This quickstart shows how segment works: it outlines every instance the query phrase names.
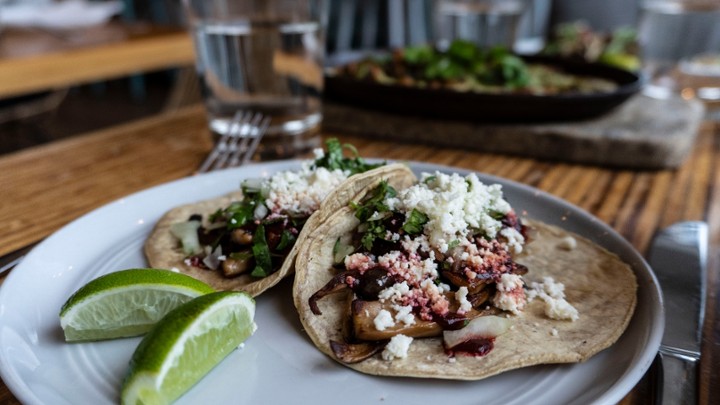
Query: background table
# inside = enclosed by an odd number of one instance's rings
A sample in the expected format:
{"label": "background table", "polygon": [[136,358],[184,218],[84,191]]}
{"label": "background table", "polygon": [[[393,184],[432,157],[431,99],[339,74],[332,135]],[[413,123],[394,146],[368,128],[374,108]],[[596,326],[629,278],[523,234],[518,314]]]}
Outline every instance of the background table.
{"label": "background table", "polygon": [[[508,178],[545,190],[587,210],[615,228],[641,252],[645,253],[652,238],[658,229],[682,220],[704,220],[709,223],[711,240],[708,296],[701,376],[701,404],[720,403],[720,369],[711,366],[720,360],[720,323],[717,318],[720,302],[717,297],[720,234],[720,126],[708,122],[702,128],[693,152],[687,162],[677,170],[643,171],[608,169],[591,166],[555,163],[524,158],[418,145],[400,144],[377,140],[331,134],[355,145],[363,156],[402,160],[418,160],[470,169]],[[194,107],[178,112],[124,125],[0,157],[0,230],[0,256],[38,241],[84,213],[130,193],[192,174],[212,146],[201,107]],[[642,381],[622,403],[644,403],[647,396],[647,386]],[[0,387],[0,403],[17,403],[3,383]]]}
{"label": "background table", "polygon": [[177,67],[192,66],[194,62],[194,52],[191,38],[187,32],[178,28],[161,27],[148,24],[126,24],[115,22],[104,25],[62,32],[33,29],[5,29],[0,36],[0,98],[15,96],[35,92],[62,88],[144,72]]}

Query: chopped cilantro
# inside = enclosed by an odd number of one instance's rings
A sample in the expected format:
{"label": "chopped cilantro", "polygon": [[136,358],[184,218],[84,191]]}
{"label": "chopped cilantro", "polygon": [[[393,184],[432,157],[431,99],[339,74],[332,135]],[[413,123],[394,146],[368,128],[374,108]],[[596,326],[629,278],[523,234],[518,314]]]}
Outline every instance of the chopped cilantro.
{"label": "chopped cilantro", "polygon": [[527,65],[520,57],[513,55],[509,48],[497,47],[486,49],[479,47],[469,41],[457,39],[452,42],[446,50],[442,50],[426,45],[404,48],[403,53],[403,60],[418,82],[427,80],[460,81],[470,79],[486,85],[498,85],[509,88],[517,88],[529,85],[530,75]]}
{"label": "chopped cilantro", "polygon": [[255,206],[254,201],[243,200],[239,202],[233,202],[225,209],[223,214],[227,221],[227,229],[235,229],[243,226],[254,219]]}
{"label": "chopped cilantro", "polygon": [[[361,173],[378,167],[383,165],[383,163],[373,164],[369,164],[359,157],[357,149],[352,144],[341,144],[336,138],[331,138],[326,141],[326,151],[322,158],[316,159],[314,163],[315,167],[323,167],[332,170],[340,169],[349,171],[351,175]],[[344,157],[344,150],[348,150],[354,156],[350,158]]]}
{"label": "chopped cilantro", "polygon": [[424,181],[425,184],[428,184],[433,181],[438,177],[434,175],[432,175],[427,177],[426,177]]}
{"label": "chopped cilantro", "polygon": [[292,233],[287,230],[283,230],[280,241],[277,246],[275,250],[280,251],[285,249],[291,245],[296,239],[296,238]]}
{"label": "chopped cilantro", "polygon": [[265,277],[272,272],[272,264],[270,252],[265,236],[265,230],[263,225],[260,225],[256,230],[253,237],[253,242],[252,251],[255,258],[256,265],[251,274],[254,277]]}
{"label": "chopped cilantro", "polygon": [[448,244],[448,249],[453,249],[458,246],[459,246],[460,242],[460,240],[456,239],[452,241]]}
{"label": "chopped cilantro", "polygon": [[428,221],[428,216],[421,212],[416,209],[413,209],[403,225],[402,230],[411,235],[414,235],[422,233],[423,227]]}
{"label": "chopped cilantro", "polygon": [[355,210],[355,215],[363,224],[367,224],[367,229],[364,233],[361,242],[362,246],[368,251],[372,249],[373,243],[376,238],[384,238],[387,232],[383,222],[384,217],[373,220],[368,220],[377,212],[390,212],[389,207],[385,204],[386,199],[395,197],[397,193],[395,189],[387,183],[384,179],[370,194],[369,198],[361,203],[350,202],[350,206]]}
{"label": "chopped cilantro", "polygon": [[367,231],[363,235],[361,242],[364,248],[368,251],[372,250],[375,239],[383,239],[386,233],[386,229],[381,221],[372,221],[367,224],[369,225]]}
{"label": "chopped cilantro", "polygon": [[371,193],[370,198],[361,203],[357,203],[351,202],[350,205],[355,211],[355,215],[361,222],[365,222],[376,212],[386,212],[390,210],[385,203],[386,198],[394,198],[397,194],[395,189],[387,183],[384,179]]}

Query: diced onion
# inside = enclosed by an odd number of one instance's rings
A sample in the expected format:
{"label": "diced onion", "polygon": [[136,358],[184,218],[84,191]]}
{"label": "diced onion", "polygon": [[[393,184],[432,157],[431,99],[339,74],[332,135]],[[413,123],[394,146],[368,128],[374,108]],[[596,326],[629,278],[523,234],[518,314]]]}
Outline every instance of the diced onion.
{"label": "diced onion", "polygon": [[242,183],[242,187],[250,191],[257,192],[261,191],[263,185],[264,179],[260,178],[248,178],[250,179],[245,179]]}
{"label": "diced onion", "polygon": [[506,332],[511,327],[511,321],[507,318],[495,316],[481,316],[470,321],[468,325],[461,329],[457,330],[447,330],[443,332],[443,338],[446,347],[451,348],[469,340],[477,338],[494,338]]}
{"label": "diced onion", "polygon": [[222,255],[222,248],[219,244],[215,249],[215,250],[208,254],[203,258],[203,263],[209,268],[216,271],[220,264],[220,259]]}
{"label": "diced onion", "polygon": [[175,223],[170,226],[170,233],[180,241],[185,255],[193,255],[202,253],[202,248],[200,245],[197,231],[201,225],[200,221],[194,220],[185,222]]}
{"label": "diced onion", "polygon": [[353,246],[340,242],[338,245],[334,255],[334,263],[337,264],[344,262],[345,257],[353,253],[355,249]]}
{"label": "diced onion", "polygon": [[257,220],[261,220],[265,218],[268,215],[269,211],[267,207],[263,204],[258,204],[254,211],[254,218]]}
{"label": "diced onion", "polygon": [[369,221],[374,221],[378,220],[383,219],[392,215],[393,214],[389,211],[379,212],[380,211],[376,211],[366,220]]}

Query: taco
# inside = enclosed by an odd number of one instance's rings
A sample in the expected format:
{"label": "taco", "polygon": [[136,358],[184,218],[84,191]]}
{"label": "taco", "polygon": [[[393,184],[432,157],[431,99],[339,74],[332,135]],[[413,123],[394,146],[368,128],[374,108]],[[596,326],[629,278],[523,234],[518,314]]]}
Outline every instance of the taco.
{"label": "taco", "polygon": [[[256,296],[276,284],[284,277],[292,273],[298,245],[310,231],[324,220],[323,213],[330,213],[345,205],[366,187],[371,185],[380,177],[407,177],[411,170],[401,164],[370,164],[364,161],[350,145],[342,145],[334,139],[327,142],[327,153],[318,148],[315,159],[303,162],[299,170],[279,172],[267,178],[244,180],[242,190],[217,198],[177,207],[166,213],[158,222],[144,245],[145,255],[151,267],[174,269],[203,281],[218,290],[233,290],[244,291]],[[349,158],[344,156],[343,149],[349,149],[356,155]]]}
{"label": "taco", "polygon": [[477,380],[509,370],[539,364],[582,362],[615,342],[626,329],[635,308],[637,283],[632,269],[613,254],[583,237],[544,223],[519,217],[503,198],[500,185],[483,185],[473,173],[465,177],[437,173],[424,175],[419,183],[397,191],[389,183],[367,188],[364,196],[332,215],[305,240],[298,253],[293,295],[304,329],[319,349],[342,364],[362,372],[377,375]]}

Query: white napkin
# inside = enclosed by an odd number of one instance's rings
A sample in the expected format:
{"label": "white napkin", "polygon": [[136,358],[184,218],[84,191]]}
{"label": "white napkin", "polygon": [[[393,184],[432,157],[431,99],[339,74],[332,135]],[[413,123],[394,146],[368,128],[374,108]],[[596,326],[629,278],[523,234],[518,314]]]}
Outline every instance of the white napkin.
{"label": "white napkin", "polygon": [[121,12],[123,8],[122,1],[89,2],[85,0],[65,0],[67,1],[46,3],[38,2],[24,2],[9,4],[0,8],[0,24],[4,26],[21,27],[31,27],[51,29],[66,29],[87,27],[107,22],[111,17]]}

